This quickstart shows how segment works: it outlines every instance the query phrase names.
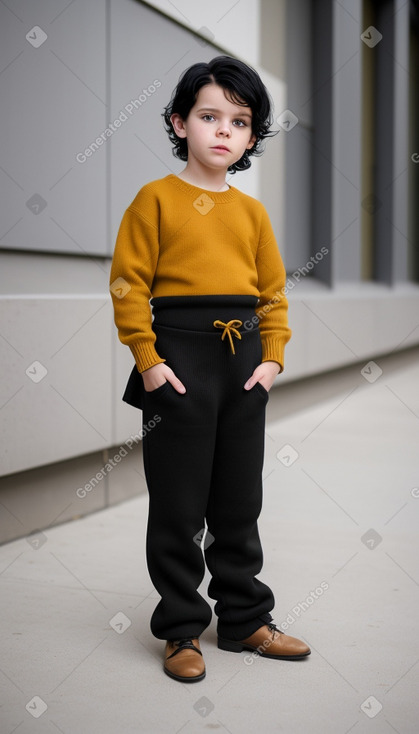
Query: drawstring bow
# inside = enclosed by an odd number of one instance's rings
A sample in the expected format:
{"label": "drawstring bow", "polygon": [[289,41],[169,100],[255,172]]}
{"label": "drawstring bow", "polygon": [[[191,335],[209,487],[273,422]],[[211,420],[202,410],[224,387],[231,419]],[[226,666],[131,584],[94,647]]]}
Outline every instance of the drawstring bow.
{"label": "drawstring bow", "polygon": [[234,356],[235,352],[233,341],[232,334],[239,339],[243,338],[237,328],[242,325],[242,321],[237,319],[233,319],[226,323],[220,320],[216,320],[212,323],[215,327],[224,329],[221,338],[223,341],[227,333],[229,339],[231,348],[233,354]]}

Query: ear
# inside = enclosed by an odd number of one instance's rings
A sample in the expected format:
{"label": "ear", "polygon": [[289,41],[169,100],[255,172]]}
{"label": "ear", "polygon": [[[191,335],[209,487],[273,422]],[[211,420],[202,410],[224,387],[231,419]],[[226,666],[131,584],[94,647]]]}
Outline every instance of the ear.
{"label": "ear", "polygon": [[179,138],[186,138],[186,130],[184,126],[184,122],[181,116],[177,113],[173,113],[170,118],[173,127],[176,134]]}
{"label": "ear", "polygon": [[254,134],[253,134],[250,139],[248,145],[247,143],[246,149],[248,149],[252,148],[252,147],[256,141],[257,140],[257,136]]}

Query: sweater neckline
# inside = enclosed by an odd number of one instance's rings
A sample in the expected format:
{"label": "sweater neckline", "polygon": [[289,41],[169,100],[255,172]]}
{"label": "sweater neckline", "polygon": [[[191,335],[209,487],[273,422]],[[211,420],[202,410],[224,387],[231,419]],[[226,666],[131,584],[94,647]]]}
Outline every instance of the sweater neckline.
{"label": "sweater neckline", "polygon": [[191,184],[178,177],[178,176],[172,173],[167,175],[166,179],[184,191],[196,197],[205,193],[214,201],[218,203],[226,203],[231,201],[235,198],[236,192],[235,187],[231,186],[227,191],[219,192],[205,189]]}

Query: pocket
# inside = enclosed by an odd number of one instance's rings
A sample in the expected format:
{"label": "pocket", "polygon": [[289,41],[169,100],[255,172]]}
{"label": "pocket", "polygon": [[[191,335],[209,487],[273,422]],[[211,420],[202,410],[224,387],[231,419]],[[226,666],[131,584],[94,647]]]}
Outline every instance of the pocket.
{"label": "pocket", "polygon": [[255,389],[262,395],[266,402],[269,400],[269,391],[265,389],[265,388],[260,382],[256,382],[254,386]]}
{"label": "pocket", "polygon": [[151,391],[146,391],[144,388],[144,396],[147,397],[155,397],[159,396],[165,392],[167,392],[166,391],[170,385],[171,388],[171,383],[167,380],[160,386],[159,386]]}

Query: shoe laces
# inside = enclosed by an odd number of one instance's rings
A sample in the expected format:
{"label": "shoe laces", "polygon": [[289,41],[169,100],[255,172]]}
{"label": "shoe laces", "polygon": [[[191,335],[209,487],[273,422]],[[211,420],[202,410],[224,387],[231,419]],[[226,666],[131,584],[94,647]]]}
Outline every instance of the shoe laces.
{"label": "shoe laces", "polygon": [[181,639],[176,641],[175,640],[173,644],[175,644],[179,646],[180,647],[186,645],[192,646],[193,645],[192,638],[183,638]]}
{"label": "shoe laces", "polygon": [[275,638],[275,632],[277,632],[280,634],[285,634],[273,623],[268,623],[267,625],[269,630],[272,631],[272,640],[276,639]]}

